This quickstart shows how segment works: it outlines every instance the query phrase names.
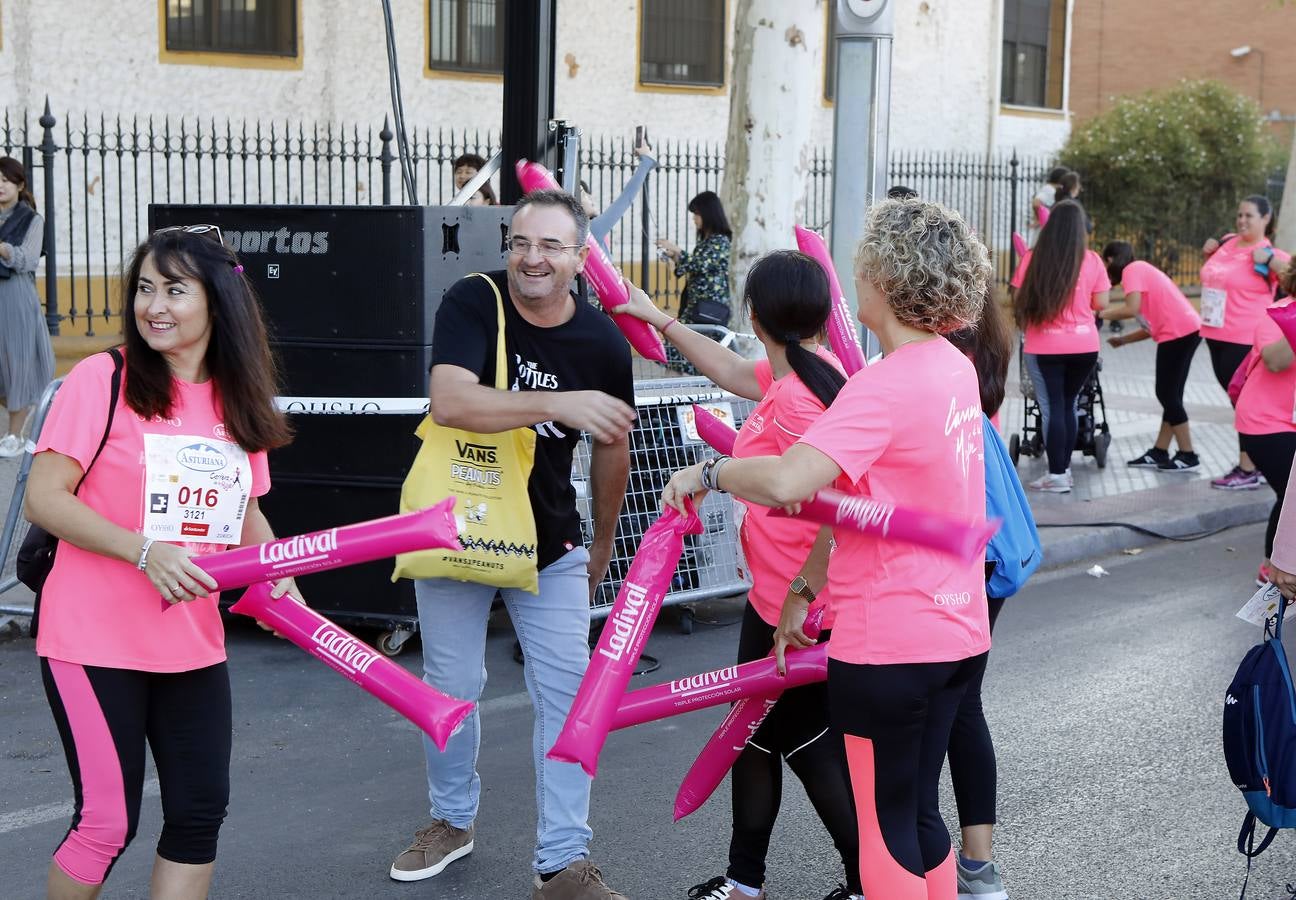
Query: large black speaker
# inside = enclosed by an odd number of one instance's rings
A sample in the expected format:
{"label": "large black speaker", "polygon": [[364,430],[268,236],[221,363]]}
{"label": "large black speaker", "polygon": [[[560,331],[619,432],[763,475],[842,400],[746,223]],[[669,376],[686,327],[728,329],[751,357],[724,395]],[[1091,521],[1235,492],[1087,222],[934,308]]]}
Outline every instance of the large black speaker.
{"label": "large black speaker", "polygon": [[264,304],[275,342],[430,345],[436,309],[446,288],[470,272],[503,268],[504,238],[512,207],[474,207],[183,205],[150,205],[150,228],[209,223],[220,227],[224,241],[238,253]]}

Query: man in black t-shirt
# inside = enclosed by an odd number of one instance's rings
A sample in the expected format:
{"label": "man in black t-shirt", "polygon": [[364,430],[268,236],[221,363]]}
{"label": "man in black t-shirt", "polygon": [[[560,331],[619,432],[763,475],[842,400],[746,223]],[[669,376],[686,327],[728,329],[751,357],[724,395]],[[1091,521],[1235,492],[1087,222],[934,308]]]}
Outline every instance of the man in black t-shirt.
{"label": "man in black t-shirt", "polygon": [[[589,601],[607,571],[630,464],[628,435],[635,418],[630,348],[605,313],[573,298],[568,288],[585,261],[588,218],[574,198],[560,191],[538,191],[523,197],[512,216],[507,271],[488,273],[503,296],[508,391],[494,389],[498,307],[491,285],[476,275],[462,279],[447,291],[436,316],[429,411],[437,424],[488,434],[529,426],[537,432],[535,463],[527,488],[537,530],[538,594],[511,588],[500,590],[524,653],[527,685],[536,714],[533,749],[537,778],[538,822],[532,900],[626,900],[609,889],[588,859],[590,779],[577,764],[553,762],[545,757],[561,730],[588,663]],[[480,724],[475,711],[441,753],[425,739],[432,823],[416,832],[414,843],[396,858],[390,877],[407,882],[431,877],[472,851],[481,784],[475,768]],[[436,578],[416,581],[426,681],[451,696],[477,701],[483,688],[486,627],[495,587]],[[571,477],[573,452],[584,429],[594,437],[590,466],[594,527],[593,542],[585,550]]]}

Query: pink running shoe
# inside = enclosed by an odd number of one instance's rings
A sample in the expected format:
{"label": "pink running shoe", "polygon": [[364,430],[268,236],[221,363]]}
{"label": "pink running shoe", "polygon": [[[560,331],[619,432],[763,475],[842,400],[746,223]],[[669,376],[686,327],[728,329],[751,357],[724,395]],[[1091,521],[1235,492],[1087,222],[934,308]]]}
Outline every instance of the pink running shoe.
{"label": "pink running shoe", "polygon": [[1231,471],[1222,476],[1212,480],[1211,487],[1224,490],[1251,490],[1260,488],[1261,480],[1258,471],[1254,470],[1248,472],[1236,465]]}

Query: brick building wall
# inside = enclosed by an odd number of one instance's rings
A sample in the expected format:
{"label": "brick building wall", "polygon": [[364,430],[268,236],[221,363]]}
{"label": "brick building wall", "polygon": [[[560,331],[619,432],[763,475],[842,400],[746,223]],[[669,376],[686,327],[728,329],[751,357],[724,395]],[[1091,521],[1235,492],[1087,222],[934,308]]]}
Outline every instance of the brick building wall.
{"label": "brick building wall", "polygon": [[[1170,86],[1185,78],[1213,78],[1259,101],[1265,113],[1276,110],[1283,115],[1296,115],[1296,56],[1289,48],[1290,35],[1296,34],[1296,4],[1282,4],[1269,0],[1219,0],[1202,6],[1207,12],[1199,15],[1185,12],[1198,6],[1177,0],[1076,0],[1073,15],[1072,58],[1069,105],[1078,123],[1110,108],[1116,96]],[[1253,52],[1239,58],[1230,55],[1230,50],[1249,45]]]}

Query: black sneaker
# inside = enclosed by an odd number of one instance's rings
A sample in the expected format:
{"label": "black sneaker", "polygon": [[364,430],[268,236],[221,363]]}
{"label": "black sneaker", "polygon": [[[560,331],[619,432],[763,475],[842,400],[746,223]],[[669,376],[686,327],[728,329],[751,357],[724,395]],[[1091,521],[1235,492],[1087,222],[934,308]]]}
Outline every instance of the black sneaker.
{"label": "black sneaker", "polygon": [[1173,457],[1162,462],[1157,467],[1159,471],[1172,472],[1184,472],[1196,470],[1201,466],[1197,454],[1183,451],[1178,451]]}
{"label": "black sneaker", "polygon": [[1154,447],[1146,451],[1138,457],[1128,461],[1127,465],[1133,467],[1142,467],[1157,468],[1170,463],[1169,451]]}

